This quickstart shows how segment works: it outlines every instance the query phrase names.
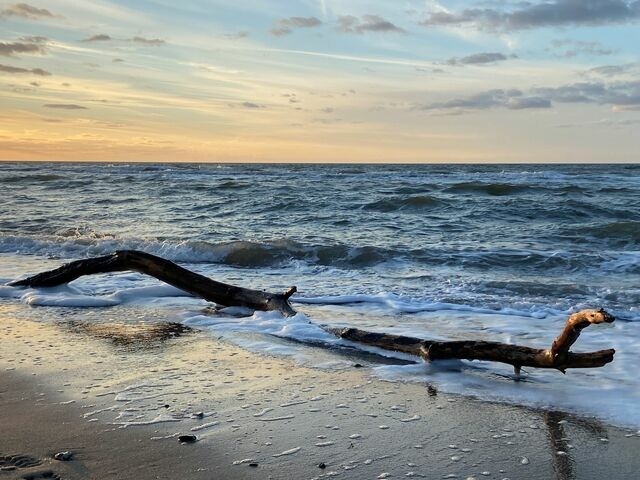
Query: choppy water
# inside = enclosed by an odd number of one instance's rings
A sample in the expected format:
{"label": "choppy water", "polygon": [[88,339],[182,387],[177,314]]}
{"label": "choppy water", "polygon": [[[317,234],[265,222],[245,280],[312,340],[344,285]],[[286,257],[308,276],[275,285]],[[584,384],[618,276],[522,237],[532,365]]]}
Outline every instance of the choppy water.
{"label": "choppy water", "polygon": [[247,318],[204,316],[201,301],[183,296],[176,290],[134,273],[84,279],[54,290],[21,290],[0,286],[0,301],[41,306],[24,312],[34,319],[52,321],[64,314],[58,307],[90,308],[129,305],[162,311],[171,318],[228,336],[241,345],[260,352],[292,356],[304,363],[338,367],[348,364],[343,355],[318,356],[317,349],[292,340],[337,342],[313,324],[346,325],[433,338],[495,340],[547,347],[559,332],[568,313],[581,308],[604,307],[618,317],[616,324],[588,328],[573,349],[581,351],[612,347],[617,349],[615,362],[601,369],[568,372],[567,378],[556,372],[531,371],[527,382],[514,383],[508,378],[509,368],[477,362],[398,366],[370,360],[377,375],[430,382],[442,389],[518,403],[571,409],[622,424],[640,425],[640,381],[636,372],[640,338],[640,166],[477,166],[398,166],[198,165],[0,163],[0,283],[71,260],[129,248],[155,253],[223,281],[275,291],[298,285],[295,307],[305,314],[289,320],[263,313]]}

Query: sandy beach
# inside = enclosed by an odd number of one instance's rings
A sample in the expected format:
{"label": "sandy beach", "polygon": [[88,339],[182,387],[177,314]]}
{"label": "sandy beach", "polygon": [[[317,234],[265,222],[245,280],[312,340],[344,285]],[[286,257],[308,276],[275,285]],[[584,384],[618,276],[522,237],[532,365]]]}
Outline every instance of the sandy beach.
{"label": "sandy beach", "polygon": [[[555,412],[485,402],[441,393],[426,384],[392,383],[372,378],[365,362],[335,372],[297,366],[289,360],[250,353],[199,330],[187,330],[160,321],[125,325],[114,320],[92,325],[63,318],[59,324],[39,323],[15,317],[18,309],[3,305],[0,344],[1,390],[0,479],[165,479],[174,478],[205,479],[307,479],[339,476],[346,479],[405,478],[593,479],[600,478],[633,479],[640,469],[640,432],[608,426],[596,420]],[[52,457],[59,452],[71,452],[71,459],[63,462]],[[195,435],[196,443],[180,443],[179,435]]]}

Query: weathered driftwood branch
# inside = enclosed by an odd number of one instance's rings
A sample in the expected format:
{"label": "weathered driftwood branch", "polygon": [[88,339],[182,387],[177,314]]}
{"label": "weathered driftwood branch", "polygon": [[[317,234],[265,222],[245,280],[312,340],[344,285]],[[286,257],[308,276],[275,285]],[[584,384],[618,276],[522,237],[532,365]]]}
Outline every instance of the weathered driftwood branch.
{"label": "weathered driftwood branch", "polygon": [[588,368],[601,367],[613,360],[615,349],[610,349],[584,353],[569,352],[569,348],[577,339],[582,329],[589,325],[614,321],[614,317],[605,311],[601,310],[583,310],[570,316],[561,335],[555,339],[550,349],[539,349],[523,346],[487,341],[431,341],[418,338],[365,331],[354,328],[330,329],[331,333],[348,340],[391,350],[412,354],[428,360],[453,359],[482,360],[506,363],[514,366],[517,375],[522,367],[553,368],[564,372],[568,368]]}
{"label": "weathered driftwood branch", "polygon": [[132,250],[122,250],[110,255],[71,262],[56,269],[38,274],[28,278],[10,283],[11,286],[22,287],[50,287],[68,283],[82,276],[103,273],[122,271],[134,271],[149,275],[189,293],[222,306],[241,306],[264,311],[279,311],[285,316],[293,316],[296,312],[287,301],[296,291],[296,287],[292,287],[283,294],[276,294],[234,286],[218,282],[179,266],[171,261],[143,252]]}
{"label": "weathered driftwood branch", "polygon": [[[554,341],[550,349],[539,349],[488,341],[434,341],[411,337],[369,332],[353,328],[326,329],[339,337],[352,341],[416,355],[427,360],[458,359],[495,361],[513,365],[517,375],[523,366],[558,369],[563,372],[568,368],[585,368],[600,367],[612,361],[615,351],[611,349],[585,353],[575,353],[568,351],[578,338],[582,329],[589,325],[614,321],[614,317],[601,309],[597,310],[584,310],[570,316],[563,331]],[[242,306],[257,310],[272,310],[281,312],[285,316],[293,316],[296,312],[289,303],[289,299],[296,291],[296,287],[292,287],[283,294],[275,294],[221,283],[183,268],[168,260],[139,251],[123,250],[110,255],[76,261],[10,284],[17,287],[51,287],[70,282],[84,275],[122,271],[134,271],[149,275],[194,295],[222,306]]]}

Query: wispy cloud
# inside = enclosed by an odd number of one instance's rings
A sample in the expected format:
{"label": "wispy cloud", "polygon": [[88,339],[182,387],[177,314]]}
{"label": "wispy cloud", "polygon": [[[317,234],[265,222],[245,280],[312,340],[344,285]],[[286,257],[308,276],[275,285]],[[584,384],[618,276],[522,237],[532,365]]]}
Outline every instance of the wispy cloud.
{"label": "wispy cloud", "polygon": [[9,17],[18,17],[26,19],[35,20],[43,18],[62,18],[58,15],[55,15],[47,9],[35,7],[25,3],[16,3],[18,4],[13,4],[5,8],[0,11],[0,16]]}
{"label": "wispy cloud", "polygon": [[631,63],[619,65],[604,65],[596,67],[591,68],[585,73],[592,74],[600,76],[611,77],[623,75],[630,74],[640,73],[640,62],[638,63]]}
{"label": "wispy cloud", "polygon": [[167,42],[165,40],[157,38],[147,38],[139,36],[135,36],[130,39],[131,42],[145,45],[154,46],[158,46],[163,45]]}
{"label": "wispy cloud", "polygon": [[590,104],[608,105],[617,110],[633,110],[640,109],[640,80],[608,83],[600,82],[580,82],[551,87],[533,87],[526,92],[516,89],[505,90],[501,89],[486,90],[469,96],[456,98],[450,100],[430,103],[416,106],[416,110],[440,111],[452,113],[464,113],[468,111],[498,108],[504,108],[514,110],[528,109],[551,108],[553,103]]}
{"label": "wispy cloud", "polygon": [[472,110],[484,110],[494,108],[505,108],[515,110],[549,108],[552,106],[550,100],[537,96],[525,96],[521,90],[515,89],[506,90],[502,89],[494,89],[483,91],[467,97],[457,98],[442,102],[436,102],[416,107],[419,110],[429,110],[452,111],[456,113],[461,113]]}
{"label": "wispy cloud", "polygon": [[241,107],[249,109],[262,109],[267,108],[263,105],[252,102],[245,101],[240,104]]}
{"label": "wispy cloud", "polygon": [[224,35],[225,38],[232,40],[237,40],[249,37],[249,32],[247,31],[238,31],[240,32],[229,33]]}
{"label": "wispy cloud", "polygon": [[42,43],[24,42],[0,42],[0,56],[14,56],[17,54],[42,54],[46,53],[46,49]]}
{"label": "wispy cloud", "polygon": [[470,26],[480,30],[504,32],[522,30],[543,27],[560,27],[572,25],[593,26],[630,23],[634,23],[640,20],[640,0],[554,0],[534,3],[530,2],[505,3],[503,8],[475,8],[465,9],[455,13],[443,10],[432,12],[420,24],[427,26]]}
{"label": "wispy cloud", "polygon": [[43,107],[53,109],[74,110],[85,110],[88,108],[77,104],[65,104],[51,103],[49,104],[44,104]]}
{"label": "wispy cloud", "polygon": [[556,39],[551,42],[552,47],[559,50],[558,54],[563,57],[571,58],[580,55],[604,56],[616,53],[618,50],[605,47],[600,42],[594,41],[580,41],[565,39]]}
{"label": "wispy cloud", "polygon": [[275,36],[281,36],[291,34],[294,29],[303,28],[310,28],[322,25],[322,21],[316,17],[313,16],[309,17],[303,17],[296,16],[292,17],[284,18],[278,20],[275,26],[270,31],[271,34]]}
{"label": "wispy cloud", "polygon": [[509,57],[501,53],[493,52],[489,52],[487,53],[480,53],[467,56],[460,58],[450,58],[446,63],[450,65],[477,65],[494,63],[507,60]]}
{"label": "wispy cloud", "polygon": [[42,76],[50,76],[51,73],[42,69],[38,68],[29,69],[27,68],[16,67],[5,65],[0,64],[0,72],[12,74],[32,74]]}
{"label": "wispy cloud", "polygon": [[338,30],[343,33],[350,33],[361,34],[367,32],[385,32],[406,33],[406,31],[389,21],[377,15],[364,15],[360,18],[350,15],[338,17]]}
{"label": "wispy cloud", "polygon": [[91,36],[82,40],[84,42],[93,42],[108,41],[112,40],[111,36],[106,34],[97,34],[92,36]]}

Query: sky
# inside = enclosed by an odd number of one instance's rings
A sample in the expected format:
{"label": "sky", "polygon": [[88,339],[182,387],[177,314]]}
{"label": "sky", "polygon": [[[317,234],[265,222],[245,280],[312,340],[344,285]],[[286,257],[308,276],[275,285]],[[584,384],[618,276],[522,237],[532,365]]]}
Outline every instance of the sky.
{"label": "sky", "polygon": [[389,162],[448,163],[638,162],[640,149],[640,0],[455,1],[333,0],[268,1],[258,0],[146,0],[126,1],[30,0],[26,3],[0,2],[0,160],[251,162]]}

